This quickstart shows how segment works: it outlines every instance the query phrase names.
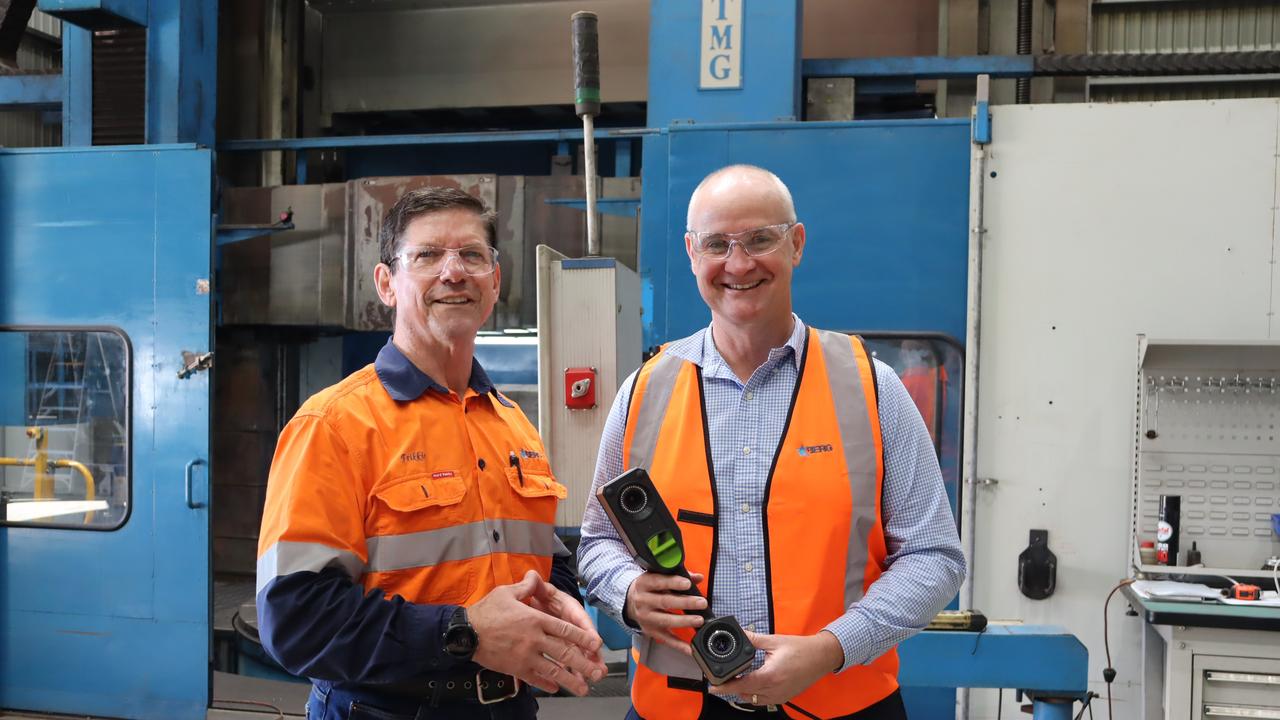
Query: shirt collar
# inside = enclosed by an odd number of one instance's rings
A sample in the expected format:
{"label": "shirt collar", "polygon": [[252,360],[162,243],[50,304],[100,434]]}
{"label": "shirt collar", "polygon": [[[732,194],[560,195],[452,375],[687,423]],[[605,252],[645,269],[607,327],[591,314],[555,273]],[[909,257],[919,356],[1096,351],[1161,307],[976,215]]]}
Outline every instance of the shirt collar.
{"label": "shirt collar", "polygon": [[[428,390],[434,390],[446,395],[450,391],[414,365],[389,338],[387,343],[380,351],[375,361],[375,371],[382,384],[392,398],[398,401],[410,401],[418,399]],[[477,359],[473,357],[471,374],[468,383],[469,387],[479,394],[493,394],[502,401],[489,377]]]}
{"label": "shirt collar", "polygon": [[[689,337],[671,343],[666,351],[674,356],[691,362],[703,368],[705,373],[709,374],[722,368],[727,368],[725,361],[716,348],[712,336],[713,323]],[[793,312],[793,327],[791,335],[783,345],[770,351],[767,363],[777,362],[781,357],[789,356],[795,367],[799,368],[808,328]]]}

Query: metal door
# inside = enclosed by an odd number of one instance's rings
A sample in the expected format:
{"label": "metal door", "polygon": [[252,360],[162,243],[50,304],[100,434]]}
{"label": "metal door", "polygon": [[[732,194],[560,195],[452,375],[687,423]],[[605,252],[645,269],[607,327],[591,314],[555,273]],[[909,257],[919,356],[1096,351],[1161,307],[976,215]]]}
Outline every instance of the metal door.
{"label": "metal door", "polygon": [[[210,262],[212,153],[192,146],[141,146],[118,148],[0,150],[0,426],[9,460],[0,514],[0,707],[82,715],[140,718],[205,718],[210,682],[208,453],[209,371],[197,371],[180,380],[184,350],[199,356],[211,350]],[[89,502],[97,510],[48,518],[39,509],[75,501]],[[26,474],[50,473],[31,485]],[[79,462],[83,479],[67,471]]]}

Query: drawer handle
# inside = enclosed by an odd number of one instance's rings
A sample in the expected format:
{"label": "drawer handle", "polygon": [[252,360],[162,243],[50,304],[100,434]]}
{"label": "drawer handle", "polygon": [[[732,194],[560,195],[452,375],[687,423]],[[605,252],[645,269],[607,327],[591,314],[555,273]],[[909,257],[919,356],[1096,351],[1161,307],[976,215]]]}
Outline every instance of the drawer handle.
{"label": "drawer handle", "polygon": [[1204,704],[1204,716],[1232,718],[1243,718],[1251,720],[1280,720],[1280,708],[1256,706],[1232,705],[1222,705]]}
{"label": "drawer handle", "polygon": [[1280,675],[1260,673],[1250,673],[1215,671],[1205,671],[1205,680],[1212,682],[1220,682],[1243,683],[1265,685],[1280,685]]}

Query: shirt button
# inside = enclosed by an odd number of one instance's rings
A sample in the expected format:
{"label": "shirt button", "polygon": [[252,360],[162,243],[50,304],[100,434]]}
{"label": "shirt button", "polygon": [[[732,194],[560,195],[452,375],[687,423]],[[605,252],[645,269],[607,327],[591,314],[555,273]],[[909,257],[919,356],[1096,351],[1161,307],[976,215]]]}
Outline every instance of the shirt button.
{"label": "shirt button", "polygon": [[753,632],[755,632],[755,625],[753,622],[752,624],[748,624],[745,628],[747,630]]}
{"label": "shirt button", "polygon": [[751,453],[751,448],[749,447],[744,447],[743,450],[743,454],[746,455],[750,455]]}
{"label": "shirt button", "polygon": [[480,470],[484,470],[486,465],[485,460],[481,457],[478,461],[478,467]]}
{"label": "shirt button", "polygon": [[741,504],[741,509],[743,513],[749,513],[751,509],[750,504],[745,502]]}
{"label": "shirt button", "polygon": [[500,539],[500,535],[498,531],[494,530],[492,534],[493,540],[497,543]]}
{"label": "shirt button", "polygon": [[744,570],[749,573],[753,571],[754,567],[753,563],[749,562],[744,564]]}
{"label": "shirt button", "polygon": [[744,393],[744,399],[747,401],[751,401],[754,399],[754,395],[752,391],[748,391]]}

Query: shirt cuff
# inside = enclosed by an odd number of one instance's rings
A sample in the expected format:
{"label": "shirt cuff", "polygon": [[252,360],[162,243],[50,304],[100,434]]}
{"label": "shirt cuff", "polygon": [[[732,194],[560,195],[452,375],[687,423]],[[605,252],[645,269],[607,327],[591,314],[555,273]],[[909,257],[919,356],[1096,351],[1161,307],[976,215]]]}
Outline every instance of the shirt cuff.
{"label": "shirt cuff", "polygon": [[637,578],[644,574],[644,570],[636,566],[631,566],[619,571],[609,582],[600,587],[601,594],[594,598],[594,603],[620,624],[632,631],[636,632],[640,630],[639,626],[629,619],[625,613],[625,605],[627,594],[631,586]]}
{"label": "shirt cuff", "polygon": [[874,644],[874,640],[868,629],[864,620],[851,612],[847,612],[830,623],[823,629],[833,634],[841,645],[844,655],[844,661],[837,672],[841,672],[855,665],[864,665],[875,658],[871,655]]}
{"label": "shirt cuff", "polygon": [[444,633],[458,605],[407,604],[403,605],[412,632],[403,636],[412,649],[410,657],[421,658],[422,665],[421,669],[424,674],[431,674],[451,669],[462,662],[446,652],[444,646]]}

